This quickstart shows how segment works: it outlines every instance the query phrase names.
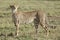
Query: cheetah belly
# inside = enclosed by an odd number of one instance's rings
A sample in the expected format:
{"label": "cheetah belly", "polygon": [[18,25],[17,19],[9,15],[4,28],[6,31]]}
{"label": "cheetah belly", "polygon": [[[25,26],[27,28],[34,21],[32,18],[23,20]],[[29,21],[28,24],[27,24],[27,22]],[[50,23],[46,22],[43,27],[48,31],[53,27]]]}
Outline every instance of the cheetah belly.
{"label": "cheetah belly", "polygon": [[20,18],[20,23],[23,24],[28,24],[33,22],[35,17],[31,17],[33,18],[21,19]]}
{"label": "cheetah belly", "polygon": [[26,21],[26,24],[32,23],[34,21],[34,17],[30,18]]}

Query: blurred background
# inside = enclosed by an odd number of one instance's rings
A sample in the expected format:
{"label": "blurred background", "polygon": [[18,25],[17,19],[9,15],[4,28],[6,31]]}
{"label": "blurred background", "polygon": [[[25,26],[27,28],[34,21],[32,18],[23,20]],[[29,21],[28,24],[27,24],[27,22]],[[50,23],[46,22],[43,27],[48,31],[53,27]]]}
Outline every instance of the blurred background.
{"label": "blurred background", "polygon": [[[51,25],[55,25],[57,27],[52,29],[50,28],[49,27],[50,32],[49,36],[47,38],[49,40],[60,40],[60,1],[58,0],[55,1],[55,0],[54,1],[50,0],[46,1],[48,0],[45,1],[45,0],[40,1],[42,0],[0,0],[0,40],[33,40],[34,38],[34,30],[35,30],[32,24],[34,23],[26,25],[25,24],[20,26],[20,33],[18,37],[16,38],[11,36],[7,36],[7,34],[13,33],[14,34],[16,30],[15,31],[15,27],[12,21],[12,16],[11,9],[6,9],[10,7],[8,6],[13,4],[18,5],[19,5],[19,9],[17,10],[26,11],[38,10],[42,10],[45,11],[48,16],[49,22]],[[43,28],[41,27],[39,27],[38,32],[39,30],[38,39],[39,40],[46,40],[46,38],[45,33]],[[2,36],[1,37],[1,35],[2,35]]]}

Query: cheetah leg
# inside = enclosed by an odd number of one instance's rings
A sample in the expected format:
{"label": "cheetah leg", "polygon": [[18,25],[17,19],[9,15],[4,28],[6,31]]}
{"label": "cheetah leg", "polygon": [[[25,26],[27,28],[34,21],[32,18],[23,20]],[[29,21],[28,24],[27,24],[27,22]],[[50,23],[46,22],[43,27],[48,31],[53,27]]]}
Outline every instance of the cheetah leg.
{"label": "cheetah leg", "polygon": [[19,20],[17,20],[15,24],[16,28],[16,32],[15,35],[18,36],[19,32]]}

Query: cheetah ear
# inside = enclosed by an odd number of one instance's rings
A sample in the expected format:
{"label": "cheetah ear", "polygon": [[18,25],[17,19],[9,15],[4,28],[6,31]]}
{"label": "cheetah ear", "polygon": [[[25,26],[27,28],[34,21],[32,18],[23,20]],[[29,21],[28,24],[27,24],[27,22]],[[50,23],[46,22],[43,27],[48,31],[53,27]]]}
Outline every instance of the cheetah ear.
{"label": "cheetah ear", "polygon": [[15,7],[13,4],[8,6],[11,7],[13,7],[11,6]]}
{"label": "cheetah ear", "polygon": [[15,8],[19,8],[19,5],[15,5],[14,4]]}
{"label": "cheetah ear", "polygon": [[7,8],[5,9],[8,10],[10,9],[12,5],[9,4]]}

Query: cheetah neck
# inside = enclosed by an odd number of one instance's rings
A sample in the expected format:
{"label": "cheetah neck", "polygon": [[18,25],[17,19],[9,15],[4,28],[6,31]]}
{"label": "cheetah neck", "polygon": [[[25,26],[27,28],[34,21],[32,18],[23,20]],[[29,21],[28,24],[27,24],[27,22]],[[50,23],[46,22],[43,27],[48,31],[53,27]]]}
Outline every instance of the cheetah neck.
{"label": "cheetah neck", "polygon": [[17,7],[16,9],[12,9],[12,13],[16,13],[17,11]]}

